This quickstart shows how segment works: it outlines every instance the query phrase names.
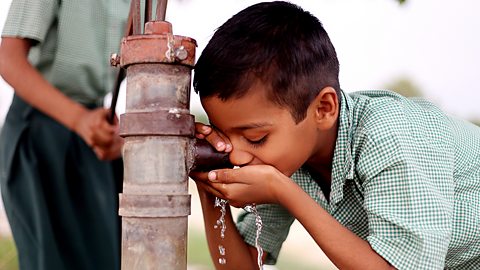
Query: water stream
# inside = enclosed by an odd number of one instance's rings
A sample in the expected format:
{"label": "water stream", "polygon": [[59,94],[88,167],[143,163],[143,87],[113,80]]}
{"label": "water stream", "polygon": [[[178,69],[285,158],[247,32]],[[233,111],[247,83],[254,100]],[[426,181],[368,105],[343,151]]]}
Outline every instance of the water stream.
{"label": "water stream", "polygon": [[253,205],[248,205],[243,209],[246,211],[254,214],[255,216],[256,233],[255,242],[255,246],[257,250],[257,265],[258,263],[259,270],[263,270],[263,259],[262,261],[263,253],[263,248],[260,246],[259,241],[263,225],[262,220],[258,212],[255,204],[251,204]]}
{"label": "water stream", "polygon": [[[225,238],[226,224],[225,220],[226,208],[227,200],[221,199],[220,200],[217,196],[215,199],[214,207],[220,207],[220,210],[221,214],[215,225],[214,224],[214,229],[216,229],[220,228],[220,236],[222,240]],[[226,260],[225,256],[226,252],[225,248],[220,244],[218,248],[220,255],[220,256],[218,260],[219,264],[226,264]]]}
{"label": "water stream", "polygon": [[[263,263],[262,259],[263,255],[263,250],[259,243],[259,239],[261,234],[262,227],[263,225],[262,220],[258,212],[255,204],[247,205],[244,210],[255,215],[256,234],[255,241],[255,246],[257,250],[257,262],[259,270],[263,270]],[[222,240],[225,238],[226,224],[225,222],[226,206],[229,201],[222,199],[216,197],[215,200],[214,207],[220,207],[220,216],[214,225],[214,229],[220,228],[220,236]],[[218,248],[220,256],[218,260],[219,264],[225,265],[227,261],[225,257],[226,251],[225,247],[219,243]]]}

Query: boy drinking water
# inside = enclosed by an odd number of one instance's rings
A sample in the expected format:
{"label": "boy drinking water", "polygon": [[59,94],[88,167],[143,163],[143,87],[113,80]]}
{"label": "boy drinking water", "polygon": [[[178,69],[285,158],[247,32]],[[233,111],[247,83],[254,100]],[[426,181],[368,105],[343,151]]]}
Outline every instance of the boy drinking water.
{"label": "boy drinking water", "polygon": [[[341,269],[480,269],[480,127],[451,118],[426,101],[410,100],[389,91],[366,91],[347,94],[341,90],[338,79],[339,65],[333,45],[318,19],[299,7],[287,2],[268,2],[254,5],[236,14],[218,29],[201,55],[195,69],[194,85],[212,126],[197,124],[198,137],[205,138],[219,150],[229,152],[231,162],[241,168],[216,170],[205,173],[192,173],[200,194],[210,252],[215,257],[220,237],[212,225],[218,217],[218,210],[213,207],[215,196],[228,200],[231,205],[239,207],[255,203],[264,223],[260,241],[265,252],[264,261],[274,265],[293,220],[297,219],[334,264]],[[222,243],[226,250],[226,264],[222,265],[215,261],[217,269],[257,269],[255,242],[255,217],[250,213],[243,213],[235,224],[229,211],[226,216],[227,230]]]}

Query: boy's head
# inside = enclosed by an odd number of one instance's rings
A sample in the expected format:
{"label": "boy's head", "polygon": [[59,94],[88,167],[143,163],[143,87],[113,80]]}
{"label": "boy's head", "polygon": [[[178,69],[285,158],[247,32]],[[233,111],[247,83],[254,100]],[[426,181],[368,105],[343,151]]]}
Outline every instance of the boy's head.
{"label": "boy's head", "polygon": [[277,105],[288,109],[296,123],[303,121],[308,107],[322,89],[329,86],[333,88],[338,92],[340,88],[338,79],[339,65],[335,50],[326,32],[317,18],[293,4],[281,1],[261,3],[248,7],[231,18],[218,29],[202,53],[195,68],[194,86],[201,98],[216,96],[223,100],[242,97],[247,93],[253,84],[258,83],[262,84],[267,92],[267,98]]}
{"label": "boy's head", "polygon": [[338,96],[339,86],[338,79],[339,65],[334,48],[320,22],[311,14],[292,4],[284,2],[268,2],[254,5],[238,13],[219,28],[214,35],[200,57],[195,68],[194,86],[210,119],[210,123],[230,139],[233,149],[229,157],[234,165],[270,164],[286,175],[290,175],[306,163],[330,163],[336,137],[336,123],[338,115]]}

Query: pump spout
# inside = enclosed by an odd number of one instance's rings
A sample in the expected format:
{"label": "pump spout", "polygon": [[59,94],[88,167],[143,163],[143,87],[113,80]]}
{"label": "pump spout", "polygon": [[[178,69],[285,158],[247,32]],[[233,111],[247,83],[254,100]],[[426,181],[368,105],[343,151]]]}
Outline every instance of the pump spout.
{"label": "pump spout", "polygon": [[228,153],[216,151],[206,140],[195,139],[191,148],[193,150],[192,154],[193,162],[192,166],[190,167],[190,171],[208,171],[216,169],[227,168],[232,168],[233,166],[229,159]]}

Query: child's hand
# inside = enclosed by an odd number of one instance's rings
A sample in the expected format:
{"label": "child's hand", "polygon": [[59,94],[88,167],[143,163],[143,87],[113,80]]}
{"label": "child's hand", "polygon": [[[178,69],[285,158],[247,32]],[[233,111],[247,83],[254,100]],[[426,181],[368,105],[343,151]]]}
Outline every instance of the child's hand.
{"label": "child's hand", "polygon": [[277,189],[281,181],[292,181],[271,165],[250,165],[235,169],[223,169],[210,171],[207,176],[207,181],[202,181],[201,186],[208,192],[218,197],[228,200],[230,204],[236,207],[243,207],[249,204],[255,203],[259,204],[268,203],[279,203]]}
{"label": "child's hand", "polygon": [[98,109],[89,110],[82,114],[78,119],[73,129],[89,146],[94,147],[108,147],[113,144],[115,135],[118,128],[118,120],[112,125],[108,123],[107,118],[109,114],[109,110],[104,108],[96,108]]}
{"label": "child's hand", "polygon": [[110,124],[107,119],[109,115],[109,110],[104,108],[99,108],[88,111],[80,117],[74,129],[74,130],[93,150],[98,158],[102,160],[112,160],[120,157],[124,140],[118,134],[118,119],[116,116],[113,124]]}
{"label": "child's hand", "polygon": [[100,160],[113,160],[121,157],[121,153],[124,143],[124,139],[119,136],[119,120],[116,114],[113,120],[113,125],[108,122],[110,126],[114,128],[115,132],[112,138],[112,144],[106,144],[102,145],[95,142],[92,148],[96,155]]}
{"label": "child's hand", "polygon": [[[222,152],[227,152],[227,153],[232,151],[232,145],[226,136],[220,132],[205,124],[196,122],[195,125],[195,134],[196,138],[200,139],[204,139],[208,141],[217,151]],[[212,193],[207,184],[208,182],[208,172],[192,171],[189,176],[196,182],[197,187],[211,195],[219,195],[218,192]]]}
{"label": "child's hand", "polygon": [[94,146],[93,149],[97,157],[101,160],[113,160],[121,157],[121,153],[124,142],[124,139],[118,135],[115,135],[113,143],[111,145],[103,147],[98,146]]}
{"label": "child's hand", "polygon": [[209,126],[201,123],[196,122],[198,123],[195,123],[195,129],[196,131],[195,136],[199,139],[206,139],[217,151],[222,152],[231,152],[233,148],[232,149],[232,145],[229,140],[225,135]]}

